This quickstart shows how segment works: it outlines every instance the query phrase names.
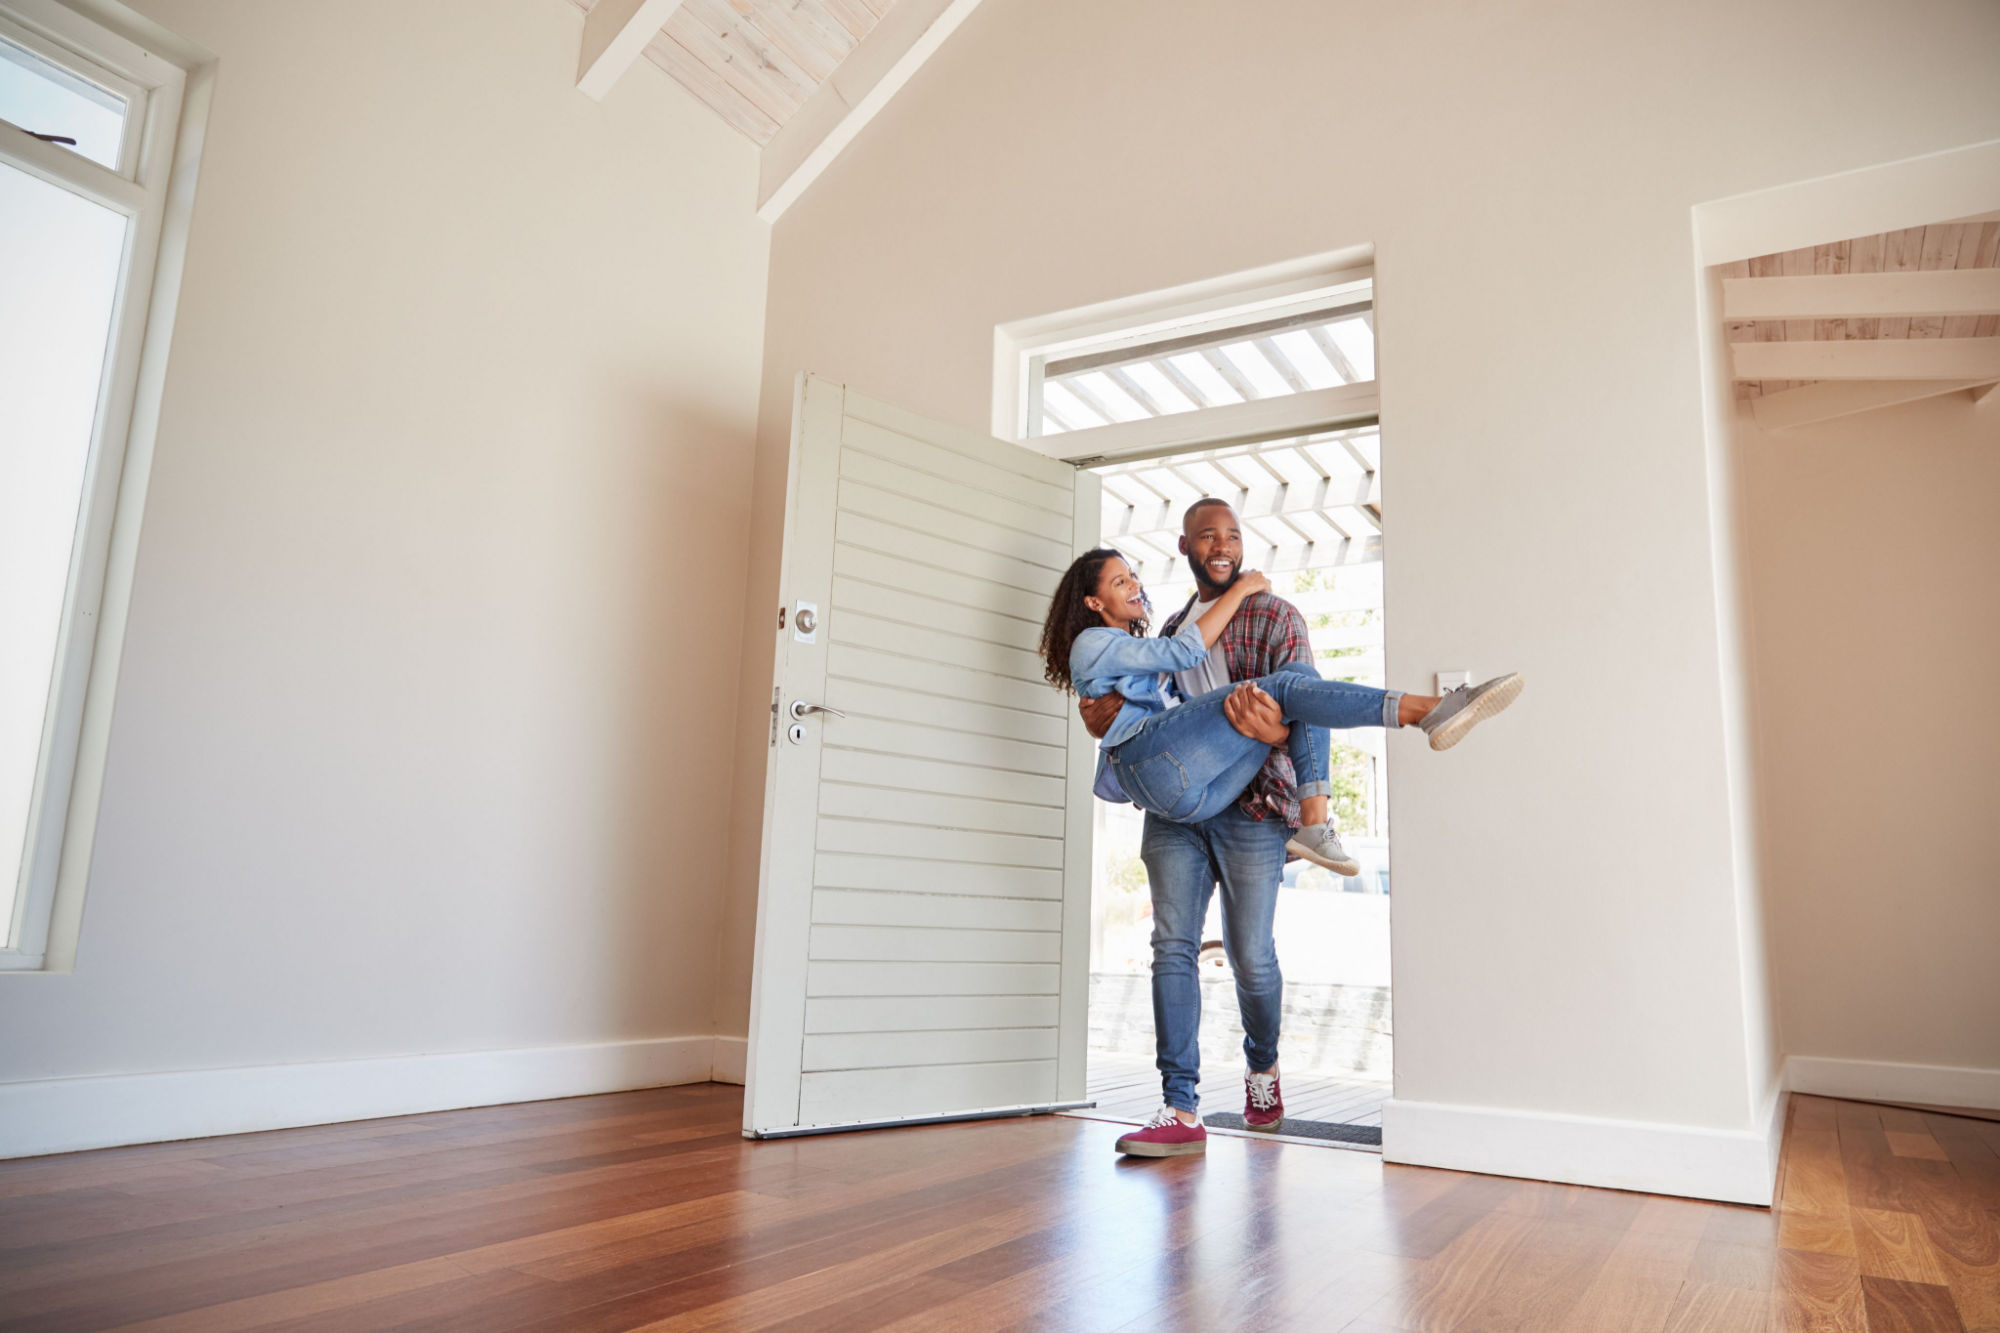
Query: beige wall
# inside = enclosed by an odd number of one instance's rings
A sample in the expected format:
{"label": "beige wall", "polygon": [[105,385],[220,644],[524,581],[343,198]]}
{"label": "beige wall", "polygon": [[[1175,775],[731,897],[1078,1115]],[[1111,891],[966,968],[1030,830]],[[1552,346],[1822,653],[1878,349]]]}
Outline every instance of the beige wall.
{"label": "beige wall", "polygon": [[[1887,41],[1877,4],[1622,6],[1372,6],[1281,0],[1246,23],[1239,5],[989,0],[774,230],[744,661],[746,683],[767,679],[782,507],[791,379],[803,367],[952,423],[987,425],[994,324],[1369,241],[1378,256],[1388,538],[1388,654],[1397,681],[1421,687],[1438,669],[1524,669],[1532,683],[1508,723],[1446,757],[1395,741],[1397,1092],[1404,1099],[1744,1128],[1771,1087],[1770,1042],[1760,1018],[1754,892],[1734,868],[1718,605],[1704,446],[1691,207],[1699,201],[2000,135],[1999,10],[1981,3],[1929,3],[1899,16]],[[741,700],[719,1030],[746,1030],[765,731],[756,687]]]}
{"label": "beige wall", "polygon": [[1976,405],[1961,395],[1769,435],[1746,423],[1739,428],[1764,872],[1784,1047],[1790,1055],[2000,1070],[2000,695],[1992,679],[2000,654],[2000,598],[1992,584],[2000,563],[2000,396]]}
{"label": "beige wall", "polygon": [[768,231],[752,217],[756,152],[655,71],[641,67],[600,106],[572,89],[581,16],[556,0],[301,4],[137,0],[142,11],[220,59],[137,573],[94,865],[73,975],[0,975],[0,1081],[602,1042],[712,1032],[718,900],[740,629],[738,558],[749,499]]}

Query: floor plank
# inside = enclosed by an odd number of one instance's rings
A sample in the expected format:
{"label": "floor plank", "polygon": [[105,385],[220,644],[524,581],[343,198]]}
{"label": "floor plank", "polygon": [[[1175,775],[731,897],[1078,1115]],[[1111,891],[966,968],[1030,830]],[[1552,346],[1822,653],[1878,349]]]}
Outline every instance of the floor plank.
{"label": "floor plank", "polygon": [[1945,1288],[1872,1276],[1863,1277],[1869,1333],[1965,1333],[1965,1328],[1956,1311],[1949,1291]]}
{"label": "floor plank", "polygon": [[[1789,1116],[1775,1210],[1387,1165],[1378,1156],[1217,1137],[1205,1157],[1152,1162],[1116,1158],[1114,1124],[1052,1116],[757,1143],[739,1137],[740,1089],[699,1085],[0,1164],[0,1333],[124,1328],[159,1333],[375,1333],[618,1333],[652,1330],[1220,1329],[1481,1333],[1886,1333],[2000,1329],[2000,1162],[1986,1136],[1938,1114],[1796,1097]],[[1893,1135],[1919,1136],[1944,1154],[1897,1152]]]}

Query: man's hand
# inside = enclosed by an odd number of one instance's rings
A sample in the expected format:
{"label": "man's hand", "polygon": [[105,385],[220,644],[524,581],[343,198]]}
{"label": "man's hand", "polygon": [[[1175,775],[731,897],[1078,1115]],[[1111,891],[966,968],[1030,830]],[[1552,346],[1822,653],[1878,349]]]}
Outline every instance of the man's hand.
{"label": "man's hand", "polygon": [[1102,739],[1115,720],[1125,701],[1121,694],[1115,692],[1096,698],[1080,698],[1078,709],[1087,730],[1094,739]]}
{"label": "man's hand", "polygon": [[1246,737],[1274,746],[1286,745],[1290,731],[1275,700],[1253,682],[1241,682],[1227,697],[1224,704],[1225,715],[1233,728]]}

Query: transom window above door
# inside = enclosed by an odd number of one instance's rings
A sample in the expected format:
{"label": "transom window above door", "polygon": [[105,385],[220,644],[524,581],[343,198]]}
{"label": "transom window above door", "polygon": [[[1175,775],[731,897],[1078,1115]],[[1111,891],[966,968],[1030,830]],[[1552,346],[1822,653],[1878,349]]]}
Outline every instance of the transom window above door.
{"label": "transom window above door", "polygon": [[1034,434],[1048,435],[1368,382],[1375,379],[1375,344],[1372,301],[1364,299],[1335,307],[1186,334],[1138,345],[1073,355],[1040,362],[1040,413]]}

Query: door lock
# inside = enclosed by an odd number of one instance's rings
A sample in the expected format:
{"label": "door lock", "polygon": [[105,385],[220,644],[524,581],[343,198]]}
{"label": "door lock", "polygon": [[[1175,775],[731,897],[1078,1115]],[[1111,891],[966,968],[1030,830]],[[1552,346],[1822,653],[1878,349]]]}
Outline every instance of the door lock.
{"label": "door lock", "polygon": [[807,733],[803,724],[794,721],[787,729],[787,737],[792,744],[797,745],[804,743]]}

